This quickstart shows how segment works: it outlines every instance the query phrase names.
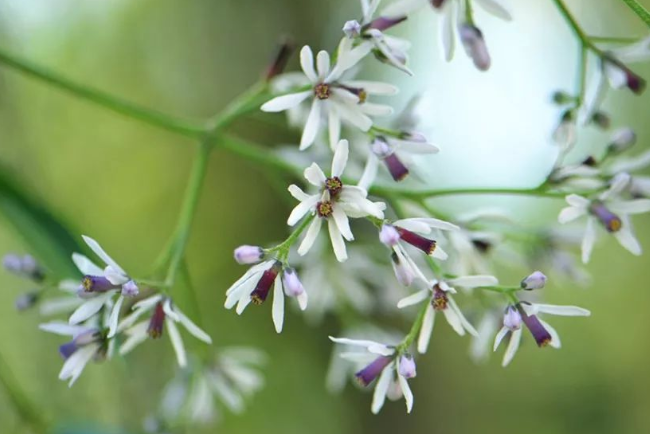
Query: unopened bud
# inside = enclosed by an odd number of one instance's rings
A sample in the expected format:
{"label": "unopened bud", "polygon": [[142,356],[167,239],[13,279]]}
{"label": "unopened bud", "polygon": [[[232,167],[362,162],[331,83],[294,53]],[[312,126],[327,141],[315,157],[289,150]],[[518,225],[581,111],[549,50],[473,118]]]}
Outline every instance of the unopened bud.
{"label": "unopened bud", "polygon": [[408,379],[416,377],[416,365],[413,358],[410,354],[406,353],[400,357],[398,374]]}
{"label": "unopened bud", "polygon": [[138,295],[139,293],[139,288],[137,284],[132,280],[127,281],[122,287],[122,289],[121,294],[128,297],[134,297]]}
{"label": "unopened bud", "polygon": [[361,32],[361,28],[362,28],[360,24],[357,20],[350,20],[345,23],[343,28],[342,29],[342,30],[347,37],[351,39],[360,36]]}
{"label": "unopened bud", "polygon": [[619,153],[624,151],[628,149],[633,146],[636,142],[637,137],[635,131],[629,127],[625,127],[618,130],[613,133],[611,139],[608,149],[609,152],[614,153]]}
{"label": "unopened bud", "polygon": [[593,123],[602,129],[607,129],[609,128],[611,124],[611,120],[609,116],[603,112],[599,111],[596,112],[592,114],[591,120]]}
{"label": "unopened bud", "polygon": [[395,276],[399,283],[404,286],[407,287],[411,285],[414,279],[414,275],[410,267],[406,264],[399,260],[399,258],[394,251],[391,256],[391,261]]}
{"label": "unopened bud", "polygon": [[574,97],[567,93],[563,91],[556,91],[555,93],[554,91],[552,98],[553,102],[559,105],[562,105],[567,104],[574,101],[575,99]]}
{"label": "unopened bud", "polygon": [[35,305],[38,300],[39,294],[36,292],[29,292],[19,295],[15,300],[15,306],[16,310],[20,311],[24,311],[29,309]]}
{"label": "unopened bud", "polygon": [[616,88],[626,87],[638,96],[644,92],[646,85],[646,81],[641,77],[635,73],[625,65],[616,59],[610,56],[606,56],[603,60],[603,64],[604,70],[612,86]]}
{"label": "unopened bud", "polygon": [[295,297],[299,296],[305,292],[303,285],[299,279],[297,274],[293,268],[286,268],[283,273],[283,283],[285,292],[288,296]]}
{"label": "unopened bud", "polygon": [[527,290],[542,289],[545,285],[547,278],[541,271],[536,271],[521,281],[521,289]]}
{"label": "unopened bud", "polygon": [[262,248],[258,246],[243,245],[234,250],[234,257],[236,261],[240,264],[253,264],[259,262],[264,256],[264,252]]}
{"label": "unopened bud", "polygon": [[522,322],[522,317],[518,310],[513,306],[508,306],[504,315],[503,321],[503,325],[510,330],[517,330],[521,328]]}
{"label": "unopened bud", "polygon": [[383,224],[380,231],[379,236],[380,241],[385,245],[389,247],[392,247],[396,245],[400,239],[400,235],[395,227],[389,224]]}
{"label": "unopened bud", "polygon": [[459,35],[464,47],[466,53],[472,60],[477,69],[482,71],[486,71],[490,68],[491,62],[490,56],[484,39],[481,31],[476,27],[472,25],[464,23],[459,26]]}
{"label": "unopened bud", "polygon": [[272,79],[283,72],[295,48],[294,42],[287,40],[280,45],[276,54],[266,71],[265,75],[265,79],[268,81]]}
{"label": "unopened bud", "polygon": [[8,271],[18,274],[22,273],[22,263],[21,259],[18,255],[14,254],[6,254],[3,258],[3,267]]}

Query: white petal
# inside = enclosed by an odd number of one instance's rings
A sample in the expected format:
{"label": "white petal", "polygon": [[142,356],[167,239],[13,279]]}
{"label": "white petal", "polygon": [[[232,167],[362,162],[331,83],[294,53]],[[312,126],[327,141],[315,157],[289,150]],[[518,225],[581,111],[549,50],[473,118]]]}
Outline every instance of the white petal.
{"label": "white petal", "polygon": [[322,219],[318,217],[315,217],[308,229],[306,234],[297,251],[299,255],[304,256],[311,248],[316,240],[321,228],[322,223]]}
{"label": "white petal", "polygon": [[196,338],[208,344],[212,344],[212,340],[210,336],[206,332],[200,328],[193,322],[182,312],[178,308],[175,311],[179,319],[179,321],[190,334]]}
{"label": "white petal", "polygon": [[565,224],[583,216],[587,214],[587,209],[583,208],[571,206],[562,209],[558,217],[558,223]]}
{"label": "white petal", "polygon": [[397,304],[397,308],[402,308],[418,304],[430,297],[430,292],[427,288],[417,292],[400,300]]}
{"label": "white petal", "polygon": [[92,298],[85,302],[75,310],[69,319],[69,323],[74,325],[85,321],[97,313],[110,299],[114,294],[113,290],[108,292],[108,293],[100,295],[96,297]]}
{"label": "white petal", "polygon": [[379,160],[373,153],[369,153],[367,161],[364,170],[360,179],[357,186],[364,189],[364,190],[368,190],[373,183],[376,177],[378,170],[379,164]]}
{"label": "white petal", "polygon": [[270,100],[263,104],[260,108],[262,111],[269,112],[279,112],[294,108],[304,101],[314,93],[310,90],[302,92],[289,94],[276,97]]}
{"label": "white petal", "polygon": [[457,333],[461,336],[465,336],[465,330],[463,327],[460,319],[457,312],[455,310],[448,307],[448,308],[444,309],[443,312],[447,321],[452,328]]}
{"label": "white petal", "polygon": [[284,317],[284,296],[282,288],[282,280],[279,275],[275,280],[274,285],[273,297],[272,312],[272,317],[275,327],[276,333],[281,333],[283,327]]}
{"label": "white petal", "polygon": [[301,67],[303,71],[308,78],[312,83],[316,83],[318,80],[316,73],[314,69],[314,65],[313,52],[309,46],[305,46],[301,49],[300,56],[300,61]]}
{"label": "white petal", "polygon": [[357,105],[351,106],[350,104],[343,102],[335,102],[331,110],[338,110],[340,115],[342,119],[360,129],[365,132],[371,128],[373,123],[371,119],[360,111]]}
{"label": "white petal", "polygon": [[643,213],[650,212],[650,199],[635,199],[637,200],[623,201],[616,201],[608,202],[607,206],[612,212],[622,214],[638,214]]}
{"label": "white petal", "polygon": [[[454,25],[453,10],[452,5],[448,4],[443,7],[441,14],[439,26],[440,32],[440,42],[445,61],[450,61],[453,57],[455,45]],[[452,3],[448,1],[447,3]]]}
{"label": "white petal", "polygon": [[439,246],[437,244],[434,250],[431,255],[431,257],[441,260],[445,260],[448,259],[448,254]]}
{"label": "white petal", "polygon": [[180,321],[180,317],[176,311],[172,308],[172,304],[171,299],[168,298],[164,300],[163,306],[163,310],[166,316],[172,319],[173,321],[178,322]]}
{"label": "white petal", "polygon": [[549,344],[552,347],[557,349],[561,348],[561,341],[558,333],[557,332],[551,325],[539,318],[538,319],[539,321],[546,330],[547,330],[551,337],[551,340]]}
{"label": "white petal", "polygon": [[347,216],[341,207],[335,205],[333,209],[332,217],[338,228],[340,232],[347,241],[351,241],[355,239],[354,238],[349,225],[349,221]]}
{"label": "white petal", "polygon": [[318,78],[321,82],[324,80],[329,72],[330,68],[330,58],[329,54],[325,51],[320,51],[317,56],[317,70]]}
{"label": "white petal", "polygon": [[630,227],[629,220],[627,222],[623,217],[623,225],[620,230],[614,233],[615,238],[618,240],[619,244],[627,250],[634,255],[639,256],[642,254],[642,248],[638,240],[635,236]]}
{"label": "white petal", "polygon": [[345,242],[341,233],[336,223],[333,219],[328,219],[328,226],[329,234],[333,250],[337,260],[340,262],[344,262],[347,258],[347,254]]}
{"label": "white petal", "polygon": [[340,139],[341,127],[341,120],[338,111],[332,108],[329,112],[328,124],[330,147],[334,151]]}
{"label": "white petal", "polygon": [[307,213],[314,209],[314,208],[320,199],[318,195],[313,195],[308,198],[304,201],[300,202],[292,211],[287,221],[288,226],[293,226],[299,222]]}
{"label": "white petal", "polygon": [[377,117],[382,117],[389,116],[393,114],[394,110],[391,106],[380,104],[366,102],[359,105],[360,110],[365,114],[370,116]]}
{"label": "white petal", "polygon": [[355,80],[345,81],[346,85],[353,88],[361,88],[369,94],[378,95],[384,95],[389,96],[397,94],[399,90],[396,86],[387,83],[372,81]]}
{"label": "white petal", "polygon": [[478,338],[478,333],[471,323],[467,320],[453,298],[449,296],[449,304],[451,308],[455,311],[460,322],[463,328],[473,336]]}
{"label": "white petal", "polygon": [[582,260],[584,264],[588,263],[596,240],[597,234],[596,232],[595,219],[591,217],[587,219],[587,223],[583,239],[581,248],[582,252]]}
{"label": "white petal", "polygon": [[406,378],[398,374],[398,379],[400,387],[404,396],[407,410],[407,413],[410,413],[412,410],[414,399],[413,394],[409,386]]}
{"label": "white petal", "polygon": [[177,361],[180,367],[183,368],[187,365],[187,357],[183,342],[177,327],[174,321],[168,318],[166,318],[165,322],[172,345],[176,355]]}
{"label": "white petal", "polygon": [[80,376],[88,362],[92,359],[98,349],[98,345],[88,345],[80,348],[66,360],[59,375],[59,379],[63,380],[70,379],[69,384],[70,388]]}
{"label": "white petal", "polygon": [[338,177],[342,176],[344,170],[347,164],[349,152],[349,144],[347,140],[344,139],[339,141],[333,158],[331,171],[333,177]]}
{"label": "white petal", "polygon": [[123,356],[127,354],[131,351],[137,346],[146,341],[149,337],[147,332],[149,325],[149,320],[138,323],[126,332],[130,336],[119,346],[119,354]]}
{"label": "white petal", "polygon": [[305,179],[312,185],[317,187],[322,188],[327,178],[323,171],[318,164],[312,163],[309,167],[305,169],[304,174]]}
{"label": "white petal", "polygon": [[301,310],[306,310],[308,302],[308,298],[307,291],[304,291],[296,297],[298,303]]}
{"label": "white petal", "polygon": [[537,312],[555,315],[560,316],[589,316],[592,314],[589,310],[575,306],[563,306],[543,304],[535,304],[536,309],[537,307]]}
{"label": "white petal", "polygon": [[499,331],[495,337],[495,339],[493,347],[493,351],[497,350],[501,342],[510,330],[507,327],[503,326]]}
{"label": "white petal", "polygon": [[501,5],[498,0],[475,0],[478,5],[487,12],[494,16],[502,19],[508,21],[512,20],[512,16],[505,6]]}
{"label": "white petal", "polygon": [[310,195],[304,192],[301,188],[294,184],[291,184],[288,188],[288,190],[293,197],[299,201],[303,201],[315,195]]}
{"label": "white petal", "polygon": [[106,265],[110,265],[115,271],[123,275],[126,275],[126,273],[101,247],[98,242],[91,238],[87,236],[83,235],[82,237],[86,243],[91,249],[94,253],[104,261]]}
{"label": "white petal", "polygon": [[308,148],[314,141],[320,129],[321,117],[321,112],[323,103],[320,99],[315,98],[312,104],[311,109],[304,128],[299,148],[301,150]]}
{"label": "white petal", "polygon": [[434,326],[435,316],[435,311],[431,305],[429,305],[426,310],[422,325],[419,333],[417,345],[417,351],[422,354],[426,353],[432,334]]}
{"label": "white petal", "polygon": [[163,299],[163,295],[159,294],[152,296],[142,300],[134,304],[132,308],[134,310],[141,310],[146,311],[152,309],[157,303]]}
{"label": "white petal", "polygon": [[429,0],[400,0],[392,3],[381,11],[381,15],[387,17],[396,18],[408,15],[420,8],[426,6],[429,2]]}
{"label": "white petal", "polygon": [[599,196],[600,200],[606,200],[617,197],[628,185],[631,180],[631,176],[627,173],[622,172],[616,175],[611,182],[609,189],[604,192]]}
{"label": "white petal", "polygon": [[521,339],[522,334],[522,330],[519,329],[512,332],[509,343],[503,358],[502,363],[503,367],[507,366],[513,359],[519,347]]}
{"label": "white petal", "polygon": [[451,279],[447,281],[449,285],[453,286],[457,286],[469,288],[473,288],[485,286],[493,286],[498,285],[498,280],[496,277],[487,275],[475,275],[473,276],[467,276]]}
{"label": "white petal", "polygon": [[123,285],[129,281],[130,279],[120,271],[115,269],[109,265],[104,269],[103,274],[106,279],[113,285]]}
{"label": "white petal", "polygon": [[378,380],[374,391],[372,403],[371,408],[372,413],[377,414],[381,409],[385,401],[386,395],[392,379],[393,373],[393,363],[391,363],[383,370]]}
{"label": "white petal", "polygon": [[120,295],[117,300],[111,312],[108,323],[109,327],[109,331],[107,337],[110,338],[114,337],[118,329],[118,323],[122,305],[124,300],[124,296]]}
{"label": "white petal", "polygon": [[73,261],[82,274],[86,275],[97,276],[103,276],[103,270],[91,261],[90,259],[83,255],[78,253],[73,253],[72,258]]}
{"label": "white petal", "polygon": [[68,296],[69,297],[50,298],[52,299],[43,300],[39,305],[39,314],[42,316],[48,316],[62,314],[66,314],[72,311],[85,302],[82,299]]}
{"label": "white petal", "polygon": [[576,194],[569,194],[565,199],[568,204],[575,207],[582,208],[588,208],[590,204],[590,201],[584,197],[581,196]]}
{"label": "white petal", "polygon": [[48,323],[43,323],[38,326],[40,330],[60,335],[73,337],[90,330],[88,327],[82,326],[71,325],[66,323],[60,322],[52,322]]}

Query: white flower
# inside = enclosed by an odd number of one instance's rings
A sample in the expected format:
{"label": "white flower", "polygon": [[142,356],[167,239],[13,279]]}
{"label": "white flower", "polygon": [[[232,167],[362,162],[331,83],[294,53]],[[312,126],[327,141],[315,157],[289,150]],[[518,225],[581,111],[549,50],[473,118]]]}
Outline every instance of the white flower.
{"label": "white flower", "polygon": [[407,353],[398,354],[395,348],[373,341],[329,337],[332,341],[338,344],[364,348],[366,352],[353,352],[340,354],[342,357],[358,364],[366,366],[354,375],[360,384],[365,387],[378,378],[374,392],[371,410],[375,415],[381,410],[387,396],[392,399],[398,399],[404,397],[408,414],[412,410],[414,399],[412,392],[408,384],[408,379],[415,377],[416,373],[415,364],[411,355]]}
{"label": "white flower", "polygon": [[[158,294],[136,303],[133,307],[133,312],[122,320],[118,330],[126,334],[127,338],[120,347],[120,355],[125,355],[148,338],[159,338],[163,333],[163,329],[166,328],[176,355],[178,365],[184,368],[187,364],[187,355],[177,324],[181,325],[194,337],[208,344],[212,343],[210,336],[187,317],[168,297]],[[150,318],[140,322],[136,322],[142,315],[151,312]]]}
{"label": "white flower", "polygon": [[268,260],[252,267],[226,291],[226,300],[224,305],[228,310],[236,306],[237,315],[241,315],[247,306],[252,302],[257,305],[264,303],[273,285],[272,319],[277,333],[282,331],[284,320],[284,295],[294,298],[298,301],[301,310],[306,310],[308,297],[294,270],[288,267],[284,267],[281,262],[274,260]]}
{"label": "white flower", "polygon": [[419,234],[429,235],[434,230],[455,231],[459,229],[456,225],[434,218],[407,218],[383,224],[379,236],[381,242],[392,249],[394,253],[392,259],[395,273],[400,283],[409,286],[414,277],[424,282],[428,281],[409,255],[401,241],[414,247],[435,258],[445,260],[449,256],[437,245],[436,241],[425,237]]}
{"label": "white flower", "polygon": [[629,215],[643,213],[650,211],[650,199],[622,200],[620,195],[628,185],[630,181],[630,176],[624,172],[614,178],[609,189],[602,193],[595,199],[589,199],[575,194],[567,195],[566,200],[570,206],[563,209],[560,213],[558,219],[560,223],[564,224],[587,215],[587,224],[582,244],[582,259],[584,263],[588,262],[597,237],[596,226],[599,221],[606,230],[614,235],[621,245],[633,254],[638,255],[642,254],[642,249],[634,234]]}
{"label": "white flower", "polygon": [[538,346],[542,347],[549,345],[554,348],[561,348],[561,342],[557,331],[547,323],[538,317],[539,313],[561,316],[590,316],[590,311],[576,306],[561,306],[544,304],[528,303],[524,303],[526,302],[508,306],[504,315],[503,326],[497,334],[495,338],[494,347],[495,352],[505,336],[510,334],[510,340],[502,362],[502,366],[506,366],[511,362],[519,347],[522,331],[522,324],[526,326],[535,339]]}
{"label": "white flower", "polygon": [[90,249],[107,265],[103,270],[86,257],[78,253],[72,254],[72,260],[84,276],[78,291],[78,296],[89,299],[74,311],[69,320],[70,324],[78,324],[85,321],[96,314],[110,302],[117,291],[120,290],[120,295],[112,308],[109,320],[109,329],[108,338],[113,337],[117,331],[119,316],[125,296],[131,297],[136,296],[139,292],[138,286],[128,275],[102,248],[96,240],[86,236],[82,237]]}
{"label": "white flower", "polygon": [[[446,60],[450,61],[453,57],[455,46],[455,34],[458,32],[458,36],[464,44],[468,55],[473,58],[475,65],[480,69],[487,69],[489,65],[489,57],[479,30],[474,26],[466,22],[465,0],[400,0],[393,3],[383,10],[381,16],[398,17],[408,15],[423,7],[432,6],[440,12],[440,43]],[[507,21],[512,19],[511,15],[507,8],[503,6],[499,0],[476,0],[472,2],[492,15]]]}
{"label": "white flower", "polygon": [[456,293],[455,286],[470,288],[485,286],[493,286],[498,284],[498,280],[494,276],[476,275],[431,282],[429,288],[417,292],[403,299],[398,303],[397,307],[402,308],[418,304],[426,300],[428,305],[420,330],[417,345],[418,352],[425,353],[432,335],[436,311],[442,311],[448,323],[461,337],[467,332],[474,336],[478,336],[478,332],[466,319],[451,295]]}
{"label": "white flower", "polygon": [[366,190],[357,186],[344,185],[341,178],[348,160],[348,140],[341,140],[338,145],[334,154],[330,177],[326,177],[321,168],[315,163],[305,170],[304,175],[308,182],[319,189],[317,193],[310,195],[306,193],[296,185],[291,185],[288,190],[300,202],[292,211],[287,221],[288,225],[293,226],[299,222],[306,214],[311,213],[314,217],[298,250],[299,255],[304,255],[310,250],[320,231],[323,220],[327,220],[329,233],[333,249],[338,260],[343,263],[347,258],[345,240],[352,241],[354,237],[349,226],[349,218],[359,218],[371,216],[382,220],[385,204],[368,201]]}
{"label": "white flower", "polygon": [[66,360],[59,374],[59,379],[64,380],[69,380],[70,387],[74,384],[81,374],[86,366],[91,360],[100,361],[112,354],[112,345],[108,344],[98,328],[85,326],[71,325],[65,323],[55,322],[42,324],[38,327],[42,330],[64,336],[72,336],[71,341],[59,347],[59,353]]}
{"label": "white flower", "polygon": [[[409,173],[409,167],[413,163],[413,157],[437,153],[440,150],[435,145],[428,143],[425,137],[417,133],[408,133],[404,132],[400,137],[387,136],[377,136],[371,144],[371,152],[369,156],[368,165],[378,166],[380,160],[383,162],[394,181],[402,181]],[[365,169],[374,172],[372,177],[360,182],[360,185],[366,188],[371,184],[377,169],[377,167]]]}
{"label": "white flower", "polygon": [[78,308],[85,301],[77,295],[79,290],[79,280],[67,279],[59,282],[57,288],[67,295],[54,297],[42,300],[39,304],[39,313],[43,316],[51,316],[59,314],[68,314]]}
{"label": "white flower", "polygon": [[393,95],[398,91],[394,86],[378,82],[341,80],[342,75],[367,55],[371,47],[367,45],[362,45],[352,48],[349,38],[343,38],[339,48],[337,63],[331,69],[329,54],[324,51],[318,52],[315,69],[313,54],[309,46],[303,47],[300,54],[303,76],[294,77],[294,84],[306,89],[299,92],[276,97],[262,105],[261,110],[269,112],[278,112],[288,110],[298,106],[304,101],[311,99],[311,108],[305,124],[300,144],[300,150],[305,149],[313,143],[323,123],[323,119],[327,119],[331,148],[335,147],[339,140],[342,119],[365,132],[369,130],[373,123],[370,116],[384,116],[392,114],[392,109],[388,106],[365,102],[369,95]]}

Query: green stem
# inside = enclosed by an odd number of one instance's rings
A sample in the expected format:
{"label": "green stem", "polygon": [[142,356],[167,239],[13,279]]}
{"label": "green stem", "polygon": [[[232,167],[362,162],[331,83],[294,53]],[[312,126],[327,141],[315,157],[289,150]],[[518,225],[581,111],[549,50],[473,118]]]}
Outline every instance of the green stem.
{"label": "green stem", "polygon": [[474,25],[473,12],[472,3],[471,5],[471,0],[465,0],[465,19],[467,23],[467,24]]}
{"label": "green stem", "polygon": [[169,267],[165,281],[166,287],[172,287],[189,238],[192,221],[197,207],[208,165],[210,150],[211,148],[208,141],[204,141],[199,144],[197,156],[195,158],[185,196],[176,230],[174,231],[171,257]]}
{"label": "green stem", "polygon": [[631,44],[637,42],[642,38],[638,37],[622,37],[600,36],[589,36],[589,40],[595,43],[600,43],[623,44]]}
{"label": "green stem", "polygon": [[628,6],[644,23],[650,27],[650,12],[645,8],[636,0],[623,0]]}
{"label": "green stem", "polygon": [[277,259],[282,262],[285,262],[288,257],[290,249],[297,240],[300,235],[304,231],[314,218],[316,218],[314,214],[310,214],[303,219],[299,226],[297,226],[287,239],[283,242],[277,246],[273,248],[268,250],[268,253],[277,252]]}
{"label": "green stem", "polygon": [[580,57],[578,77],[578,88],[579,90],[576,102],[576,105],[579,106],[583,103],[586,93],[587,77],[588,47],[584,43],[580,43],[579,49],[580,51]]}
{"label": "green stem", "polygon": [[401,343],[397,345],[396,350],[397,354],[401,354],[407,351],[417,337],[420,330],[427,310],[429,306],[429,301],[427,301],[422,304],[422,306],[409,332],[405,337]]}
{"label": "green stem", "polygon": [[266,148],[256,143],[252,142],[230,135],[222,135],[220,138],[219,148],[241,157],[247,160],[276,171],[298,177],[302,176],[302,169],[275,155]]}
{"label": "green stem", "polygon": [[521,287],[509,287],[489,286],[484,286],[480,287],[475,288],[477,289],[484,290],[501,293],[506,294],[511,294],[516,292],[522,289]]}
{"label": "green stem", "polygon": [[430,190],[407,190],[385,187],[374,186],[370,188],[370,194],[381,196],[398,197],[417,200],[443,196],[456,195],[516,195],[540,197],[551,198],[564,198],[567,193],[552,191],[548,191],[537,188],[526,189],[508,188],[466,188],[452,189]]}
{"label": "green stem", "polygon": [[192,137],[200,137],[205,133],[206,129],[203,123],[176,118],[157,111],[140,106],[90,87],[82,85],[42,67],[8,53],[0,48],[0,63],[10,68],[47,83],[76,96],[94,103],[121,114],[159,127],[169,131]]}
{"label": "green stem", "polygon": [[13,373],[0,354],[0,383],[4,388],[10,401],[20,418],[31,427],[32,431],[39,434],[47,432],[48,423],[43,419],[42,412],[29,399],[24,391],[20,387]]}

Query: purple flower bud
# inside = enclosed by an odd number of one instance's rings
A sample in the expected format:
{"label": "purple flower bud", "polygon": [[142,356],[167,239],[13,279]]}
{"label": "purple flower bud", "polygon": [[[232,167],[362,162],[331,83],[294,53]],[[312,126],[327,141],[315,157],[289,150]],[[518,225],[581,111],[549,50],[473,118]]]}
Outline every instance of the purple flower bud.
{"label": "purple flower bud", "polygon": [[406,353],[400,357],[399,370],[399,375],[400,375],[408,379],[416,377],[416,365],[413,358],[410,354]]}
{"label": "purple flower bud", "polygon": [[344,24],[343,31],[348,38],[352,39],[359,36],[361,33],[362,28],[359,22],[355,20],[349,20]]}
{"label": "purple flower bud", "polygon": [[608,151],[614,153],[619,153],[624,151],[628,149],[633,146],[636,142],[637,137],[635,132],[632,128],[628,127],[624,127],[616,131],[612,134],[611,141],[608,148]]}
{"label": "purple flower bud", "polygon": [[264,252],[262,248],[258,246],[243,245],[234,250],[234,257],[236,261],[240,264],[253,264],[261,261],[264,256]]}
{"label": "purple flower bud", "polygon": [[617,215],[613,213],[600,201],[595,201],[590,204],[589,210],[602,224],[608,232],[612,233],[617,232],[621,229],[622,225],[622,220]]}
{"label": "purple flower bud", "polygon": [[481,31],[476,26],[465,23],[459,26],[459,35],[464,47],[466,53],[472,60],[477,69],[482,71],[486,71],[489,69],[491,62],[490,56]]}
{"label": "purple flower bud", "polygon": [[163,306],[164,301],[159,301],[156,305],[152,314],[147,331],[148,335],[153,339],[156,339],[161,337],[163,333],[165,317],[166,317]]}
{"label": "purple flower bud", "polygon": [[521,289],[527,290],[542,289],[545,285],[547,278],[541,271],[535,271],[527,277],[521,281]]}
{"label": "purple flower bud", "polygon": [[36,260],[30,255],[24,255],[23,257],[13,254],[8,254],[3,257],[3,266],[6,270],[19,275],[39,282],[44,279],[44,273]]}
{"label": "purple flower bud", "polygon": [[6,254],[3,258],[3,266],[6,270],[14,273],[21,274],[22,272],[22,260],[18,255],[14,254]]}
{"label": "purple flower bud", "polygon": [[24,311],[29,309],[35,305],[38,300],[39,294],[36,292],[29,292],[19,295],[15,300],[15,306],[16,310],[20,311]]}
{"label": "purple flower bud", "polygon": [[283,283],[285,291],[287,295],[292,297],[296,297],[304,293],[304,287],[299,279],[297,274],[293,268],[286,268],[283,273]]}
{"label": "purple flower bud", "polygon": [[137,284],[132,280],[127,281],[122,287],[122,289],[121,294],[128,297],[134,297],[138,295],[139,293],[139,288]]}
{"label": "purple flower bud", "polygon": [[280,262],[276,261],[271,267],[263,273],[255,288],[251,294],[251,298],[253,303],[258,305],[263,303],[266,299],[268,295],[269,291],[282,267],[282,265]]}
{"label": "purple flower bud", "polygon": [[401,262],[399,258],[394,251],[391,256],[391,261],[395,275],[397,279],[400,284],[407,287],[411,285],[414,279],[414,275],[411,269],[408,265]]}
{"label": "purple flower bud", "polygon": [[358,381],[361,386],[367,386],[379,376],[385,367],[386,368],[391,362],[393,357],[380,356],[364,368],[356,373],[355,375]]}
{"label": "purple flower bud", "polygon": [[510,330],[517,330],[521,328],[522,324],[522,318],[520,313],[519,313],[514,305],[508,306],[504,315],[503,321],[503,325]]}
{"label": "purple flower bud", "polygon": [[385,245],[389,247],[392,247],[396,245],[400,239],[400,235],[397,229],[393,226],[389,224],[383,224],[380,231],[379,236],[380,241]]}

